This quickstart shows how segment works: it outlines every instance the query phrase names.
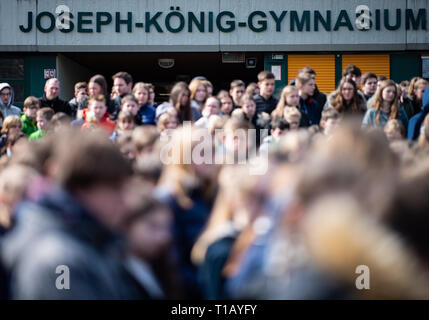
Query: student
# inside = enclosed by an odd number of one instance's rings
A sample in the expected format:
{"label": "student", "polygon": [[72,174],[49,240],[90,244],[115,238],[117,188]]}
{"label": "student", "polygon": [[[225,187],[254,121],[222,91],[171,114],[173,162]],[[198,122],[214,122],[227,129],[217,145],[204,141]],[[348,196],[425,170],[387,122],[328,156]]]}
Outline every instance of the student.
{"label": "student", "polygon": [[61,129],[70,127],[72,120],[72,118],[66,114],[64,113],[59,112],[52,117],[52,125],[54,132],[57,132]]}
{"label": "student", "polygon": [[331,107],[328,107],[322,111],[322,115],[321,119],[320,126],[323,130],[324,135],[330,136],[332,133],[338,126],[340,119],[340,115],[336,109]]}
{"label": "student", "polygon": [[428,81],[424,79],[418,79],[413,82],[411,82],[409,89],[409,96],[412,102],[414,111],[414,115],[415,115],[421,111],[423,94],[425,90],[429,85]]}
{"label": "student", "polygon": [[[319,91],[316,80],[316,74],[315,70],[310,67],[311,66],[306,66],[297,73],[301,72],[308,73],[314,78],[315,82],[315,89],[313,94],[311,97],[318,102],[319,106],[321,107],[325,105],[326,104],[327,96],[326,94]],[[295,85],[296,85],[296,83],[292,83]]]}
{"label": "student", "polygon": [[277,118],[271,122],[270,136],[265,137],[259,149],[260,151],[263,150],[267,150],[271,147],[270,146],[278,142],[283,134],[287,131],[288,131],[290,127],[288,122],[283,118]]}
{"label": "student", "polygon": [[398,140],[401,140],[405,138],[405,129],[402,123],[402,122],[397,119],[389,119],[384,128],[384,132],[386,136],[389,141],[390,142]]}
{"label": "student", "polygon": [[214,88],[212,83],[208,80],[203,80],[204,85],[206,86],[207,92],[207,98],[212,97],[213,95]]}
{"label": "student", "polygon": [[361,83],[362,74],[360,68],[353,64],[349,64],[343,71],[343,75],[342,73],[343,78],[347,78],[352,79],[355,83],[358,88]]}
{"label": "student", "polygon": [[74,98],[69,101],[69,106],[70,104],[72,114],[70,115],[74,118],[78,117],[77,116],[78,110],[82,110],[86,108],[86,104],[88,97],[88,84],[85,82],[79,82],[75,84],[74,89]]}
{"label": "student", "polygon": [[[241,98],[245,92],[245,83],[241,80],[238,79],[231,82],[230,87],[229,93],[233,99],[234,104],[233,108],[234,110],[240,107],[241,107]],[[252,96],[254,96],[253,93]]]}
{"label": "student", "polygon": [[191,101],[191,106],[198,109],[201,113],[201,110],[208,96],[207,92],[207,88],[204,82],[204,80],[194,79],[193,79],[189,85],[189,88],[191,93],[190,97]]}
{"label": "student", "polygon": [[6,147],[9,135],[16,135],[21,132],[22,127],[22,123],[20,118],[16,115],[11,115],[6,117],[4,121],[3,126],[0,132],[1,133],[0,140],[0,150]]}
{"label": "student", "polygon": [[409,120],[414,114],[414,108],[412,102],[408,97],[408,90],[409,82],[407,81],[402,81],[398,86],[399,99],[399,103],[400,107],[404,108],[408,118]]}
{"label": "student", "polygon": [[112,114],[112,117],[115,119],[120,111],[121,101],[121,99],[125,96],[129,94],[132,94],[133,83],[133,79],[131,75],[129,73],[125,72],[118,72],[112,76],[113,81],[113,85],[112,89],[116,94],[117,95],[113,98],[115,105],[115,109]]}
{"label": "student", "polygon": [[249,84],[248,85],[246,88],[244,93],[249,95],[254,96],[260,93],[259,87],[258,87],[257,83],[253,82]]}
{"label": "student", "polygon": [[377,76],[376,74],[371,72],[366,72],[362,77],[361,81],[363,93],[366,100],[367,101],[374,95],[377,89]]}
{"label": "student", "polygon": [[136,153],[134,145],[132,138],[132,131],[127,130],[129,131],[123,131],[120,136],[117,137],[114,141],[124,158],[134,167],[135,162],[136,158]]}
{"label": "student", "polygon": [[312,97],[315,91],[315,82],[314,78],[310,73],[304,72],[299,72],[296,81],[297,86],[299,90],[299,97],[300,95],[299,104],[299,110],[303,116],[304,120],[308,119],[308,123],[303,122],[302,125],[306,127],[316,124],[318,125],[320,122],[321,113],[321,109],[316,100],[310,97]]}
{"label": "student", "polygon": [[210,116],[214,115],[218,115],[221,111],[221,104],[219,100],[215,97],[209,97],[206,101],[203,107],[202,112],[202,116],[196,123],[195,121],[195,126],[201,128],[207,128],[208,120]]}
{"label": "student", "polygon": [[110,135],[110,140],[116,142],[116,141],[123,133],[132,131],[134,129],[135,125],[135,117],[131,112],[127,110],[124,110],[119,113],[118,119],[115,130],[111,136]]}
{"label": "student", "polygon": [[135,282],[141,299],[169,299],[181,297],[178,284],[177,273],[170,254],[172,245],[172,232],[173,218],[171,210],[163,203],[149,196],[140,190],[141,186],[136,183],[134,187],[137,190],[131,190],[135,199],[124,223],[124,231],[127,242],[127,249],[124,264],[125,268],[129,275]]}
{"label": "student", "polygon": [[[189,164],[185,158],[189,154],[196,153],[196,148],[212,148],[211,141],[198,139],[204,132],[199,129],[189,130],[177,129],[173,135],[171,143],[171,158],[168,164],[164,166],[158,187],[155,192],[156,197],[169,206],[174,215],[173,240],[175,253],[178,260],[179,271],[185,286],[186,298],[201,298],[201,291],[197,277],[196,267],[192,264],[190,256],[191,250],[206,223],[213,206],[217,189],[217,182],[218,166],[212,165],[198,164],[192,156]],[[214,162],[214,154],[211,154],[211,159],[206,160]]]}
{"label": "student", "polygon": [[270,115],[272,111],[276,108],[278,101],[273,95],[275,87],[275,78],[274,74],[268,71],[263,71],[258,74],[258,86],[260,90],[260,93],[254,97],[256,105],[256,113],[266,112]]}
{"label": "student", "polygon": [[88,102],[88,108],[84,110],[84,114],[85,122],[82,126],[82,130],[93,128],[98,128],[103,129],[110,137],[113,132],[115,127],[115,123],[111,120],[109,120],[109,115],[107,112],[107,108],[105,103],[105,99],[103,95],[99,95],[91,98]]}
{"label": "student", "polygon": [[141,159],[151,155],[154,151],[155,145],[159,139],[159,133],[157,129],[153,126],[139,126],[134,129],[132,133],[132,138],[136,155],[137,163]]}
{"label": "student", "polygon": [[156,118],[158,119],[160,115],[168,110],[172,105],[177,111],[177,115],[179,123],[181,124],[186,121],[190,121],[195,122],[201,117],[201,113],[198,108],[191,105],[191,99],[190,101],[191,94],[190,90],[185,82],[177,82],[171,90],[169,102],[166,102],[158,106],[156,110]]}
{"label": "student", "polygon": [[121,105],[121,112],[123,111],[131,113],[135,118],[136,120],[140,107],[138,101],[133,95],[125,95],[121,100],[122,104]]}
{"label": "student", "polygon": [[429,89],[426,89],[423,96],[422,101],[422,107],[419,113],[418,113],[410,119],[407,134],[409,140],[415,140],[419,137],[421,130],[421,126],[425,118],[429,112]]}
{"label": "student", "polygon": [[[14,228],[3,241],[10,250],[2,251],[2,260],[7,262],[7,271],[14,275],[11,284],[13,288],[12,299],[123,299],[132,299],[137,297],[131,289],[131,284],[125,277],[120,258],[123,247],[117,236],[126,214],[126,202],[125,191],[126,182],[131,174],[131,167],[113,144],[98,132],[82,132],[73,130],[57,137],[51,159],[55,165],[55,170],[49,170],[49,176],[55,184],[47,194],[37,201],[27,200],[21,204],[17,213],[19,218]],[[55,271],[61,263],[70,269],[70,286],[64,290],[59,290],[55,285]],[[29,274],[37,274],[37,277],[28,277]]]}
{"label": "student", "polygon": [[168,112],[164,112],[159,118],[157,123],[157,127],[158,131],[160,134],[160,136],[171,136],[176,128],[178,127],[179,123],[176,115],[174,115]]}
{"label": "student", "polygon": [[298,108],[285,108],[284,111],[284,118],[289,124],[289,130],[298,130],[300,126],[301,120],[301,113]]}
{"label": "student", "polygon": [[[120,109],[120,101],[115,101],[111,99],[108,93],[107,83],[105,77],[99,74],[97,74],[90,78],[88,85],[88,90],[89,98],[97,96],[101,94],[105,96],[106,102],[107,108],[108,106],[107,112],[112,115],[114,115],[116,111]],[[79,109],[77,118],[80,119],[82,118],[82,111]]]}
{"label": "student", "polygon": [[[299,90],[296,86],[290,85],[288,85],[283,88],[280,98],[275,110],[274,110],[271,115],[273,121],[274,120],[285,117],[284,116],[284,109],[287,108],[291,107],[298,108],[299,106],[300,99],[299,94]],[[307,120],[306,124],[308,122],[308,118]]]}
{"label": "student", "polygon": [[37,113],[40,108],[40,104],[39,99],[33,96],[29,96],[24,100],[24,104],[23,109],[24,113],[21,116],[22,127],[22,131],[25,135],[29,136],[33,133],[37,131],[36,119]]}
{"label": "student", "polygon": [[343,78],[340,83],[337,90],[331,93],[328,98],[326,107],[332,107],[337,110],[341,117],[352,114],[359,115],[364,113],[366,109],[366,104],[364,99],[358,93],[358,89],[355,82],[349,78]]}
{"label": "student", "polygon": [[52,119],[55,115],[52,109],[48,108],[43,108],[37,111],[37,126],[38,130],[29,136],[29,140],[32,141],[37,140],[45,136],[47,132],[49,132],[53,127],[52,123]]}
{"label": "student", "polygon": [[[223,148],[220,150],[226,153],[226,159],[234,159],[234,163],[238,163],[241,159],[247,159],[253,150],[257,150],[259,147],[261,142],[260,139],[260,134],[258,137],[258,129],[256,133],[257,137],[255,142],[252,138],[252,135],[248,134],[249,130],[255,129],[252,123],[242,116],[241,117],[234,114],[237,111],[241,111],[238,109],[233,112],[233,114],[230,119],[228,119],[224,126],[223,135]],[[244,99],[242,103],[247,103]],[[247,97],[246,95],[242,97]]]}
{"label": "student", "polygon": [[149,96],[148,101],[150,105],[151,106],[156,109],[158,105],[155,101],[155,86],[151,83],[146,83],[146,85],[149,89]]}
{"label": "student", "polygon": [[154,107],[152,107],[149,101],[150,91],[150,86],[142,82],[139,82],[135,84],[132,92],[138,103],[139,108],[138,111],[136,125],[155,125],[155,121],[156,111]]}
{"label": "student", "polygon": [[0,110],[2,113],[4,117],[6,117],[10,115],[15,115],[20,116],[21,114],[21,109],[13,105],[14,99],[14,91],[12,87],[7,83],[0,83]]}
{"label": "student", "polygon": [[230,116],[232,112],[234,107],[234,103],[232,98],[229,93],[225,90],[222,90],[218,93],[217,97],[221,103],[221,115]]}
{"label": "student", "polygon": [[51,78],[46,81],[44,88],[44,92],[43,97],[39,98],[40,102],[40,108],[48,107],[52,108],[56,114],[58,112],[63,112],[69,115],[72,115],[72,110],[68,102],[63,100],[59,98],[60,90],[60,81],[55,78]]}
{"label": "student", "polygon": [[399,108],[398,99],[398,95],[397,86],[395,82],[391,80],[387,80],[382,82],[380,86],[377,90],[375,97],[374,108],[367,110],[362,122],[362,128],[375,127],[383,129],[389,119],[399,119],[406,129],[408,126],[408,119],[405,112],[403,108]]}

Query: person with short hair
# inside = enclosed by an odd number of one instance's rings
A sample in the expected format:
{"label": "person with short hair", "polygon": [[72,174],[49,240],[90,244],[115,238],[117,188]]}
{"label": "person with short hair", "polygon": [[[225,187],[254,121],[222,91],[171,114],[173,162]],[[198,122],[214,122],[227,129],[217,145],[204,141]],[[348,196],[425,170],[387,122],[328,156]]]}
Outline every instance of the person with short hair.
{"label": "person with short hair", "polygon": [[298,130],[300,126],[301,118],[301,113],[298,108],[285,108],[284,111],[284,118],[289,124],[289,130]]}
{"label": "person with short hair", "polygon": [[209,97],[206,101],[202,109],[202,116],[199,120],[195,122],[195,126],[201,128],[207,128],[208,121],[210,116],[214,115],[218,115],[221,111],[221,104],[219,100],[215,97]]}
{"label": "person with short hair", "polygon": [[44,92],[43,97],[39,98],[40,102],[40,108],[48,107],[52,108],[56,114],[58,112],[63,112],[71,116],[72,114],[72,109],[68,102],[63,100],[59,98],[60,90],[60,81],[56,78],[51,78],[46,81],[44,88]]}
{"label": "person with short hair", "polygon": [[384,132],[386,136],[389,141],[390,142],[398,140],[402,140],[405,136],[405,129],[402,123],[397,119],[389,119],[384,128]]}
{"label": "person with short hair", "polygon": [[279,141],[282,136],[285,132],[289,130],[290,127],[288,122],[283,118],[277,118],[271,122],[270,135],[266,137],[265,137],[262,143],[259,148],[259,151],[268,151],[271,146]]}
{"label": "person with short hair", "polygon": [[113,84],[112,91],[115,95],[111,98],[114,101],[115,109],[111,114],[112,119],[117,119],[117,114],[120,112],[121,100],[123,97],[129,94],[132,94],[133,83],[133,79],[131,75],[127,72],[122,71],[118,72],[112,76]]}
{"label": "person with short hair", "polygon": [[47,132],[51,131],[53,127],[52,124],[52,119],[55,115],[52,109],[48,108],[43,108],[37,111],[37,126],[38,130],[29,136],[29,141],[32,141],[40,139],[45,136]]}
{"label": "person with short hair", "polygon": [[349,64],[343,71],[343,75],[342,73],[343,78],[351,78],[356,84],[356,86],[359,86],[361,84],[361,80],[362,74],[360,68],[353,64]]}
{"label": "person with short hair", "polygon": [[373,95],[374,95],[377,89],[377,77],[376,73],[368,72],[363,75],[361,79],[361,83],[363,91],[364,96],[367,102]]}
{"label": "person with short hair", "polygon": [[238,79],[231,82],[230,87],[229,93],[233,99],[234,107],[233,105],[233,110],[238,108],[241,107],[241,98],[245,93],[245,83],[241,80]]}
{"label": "person with short hair", "polygon": [[254,97],[256,105],[256,113],[266,112],[270,115],[272,111],[276,108],[278,101],[273,95],[275,88],[275,78],[274,74],[269,71],[263,71],[258,74],[258,86],[260,90],[260,93]]}
{"label": "person with short hair", "polygon": [[86,104],[88,97],[88,84],[85,82],[79,82],[75,84],[74,89],[74,96],[69,102],[70,107],[72,112],[71,116],[74,118],[78,117],[77,116],[78,110],[82,110],[86,108]]}
{"label": "person with short hair", "polygon": [[12,87],[7,83],[0,83],[0,110],[5,118],[10,115],[15,115],[20,116],[22,112],[20,108],[13,105],[14,99],[14,91]]}
{"label": "person with short hair", "polygon": [[22,123],[22,131],[26,136],[30,136],[33,133],[37,131],[37,124],[36,126],[37,121],[36,119],[38,110],[40,109],[40,103],[39,99],[33,96],[29,96],[24,100],[24,104],[23,109],[24,113],[20,116]]}
{"label": "person with short hair", "polygon": [[80,127],[84,130],[89,129],[95,129],[99,128],[104,130],[109,136],[113,133],[115,127],[115,123],[111,120],[109,118],[110,115],[107,113],[107,109],[105,97],[103,95],[99,95],[91,98],[88,102],[88,108],[84,110],[85,123]]}
{"label": "person with short hair", "polygon": [[308,127],[309,126],[320,123],[321,113],[321,109],[317,101],[314,99],[312,97],[315,91],[315,79],[310,73],[306,72],[299,72],[296,81],[297,86],[299,90],[299,97],[300,95],[299,104],[299,112],[303,115],[303,119],[308,119],[308,123],[302,123],[302,126]]}
{"label": "person with short hair", "polygon": [[320,123],[320,127],[323,128],[323,133],[329,137],[332,133],[338,126],[340,119],[340,115],[336,109],[331,107],[328,107],[322,111],[321,121]]}

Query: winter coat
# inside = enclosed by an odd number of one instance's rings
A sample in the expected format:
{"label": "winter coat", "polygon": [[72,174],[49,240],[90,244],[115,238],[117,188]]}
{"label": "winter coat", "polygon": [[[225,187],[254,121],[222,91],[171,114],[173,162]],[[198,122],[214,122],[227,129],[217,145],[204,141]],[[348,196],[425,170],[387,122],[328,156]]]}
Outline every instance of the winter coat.
{"label": "winter coat", "polygon": [[419,137],[420,133],[420,129],[423,122],[426,116],[429,112],[429,90],[425,90],[422,101],[422,107],[420,111],[409,120],[408,127],[408,139],[413,140],[417,139]]}
{"label": "winter coat", "polygon": [[55,99],[49,100],[47,98],[45,93],[41,98],[39,98],[41,108],[48,107],[54,110],[55,113],[61,112],[66,113],[66,114],[71,116],[72,114],[72,110],[68,102],[63,100],[58,97],[54,98]]}
{"label": "winter coat", "polygon": [[[121,241],[94,218],[91,212],[82,206],[73,196],[63,189],[56,188],[36,202],[24,201],[17,207],[15,227],[4,238],[1,244],[1,259],[10,277],[11,299],[132,299],[134,296],[124,276],[124,271],[120,262]],[[68,289],[61,289],[68,284]]]}

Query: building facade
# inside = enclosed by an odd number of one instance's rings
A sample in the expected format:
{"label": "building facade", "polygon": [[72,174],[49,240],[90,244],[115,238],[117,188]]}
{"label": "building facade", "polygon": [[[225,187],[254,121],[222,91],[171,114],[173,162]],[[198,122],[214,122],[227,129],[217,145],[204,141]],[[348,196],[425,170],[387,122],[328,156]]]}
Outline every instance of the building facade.
{"label": "building facade", "polygon": [[56,75],[62,82],[62,98],[71,98],[74,82],[88,80],[93,73],[102,73],[108,80],[115,71],[128,71],[139,81],[153,82],[158,87],[159,99],[168,94],[168,84],[180,80],[188,80],[197,75],[203,75],[213,81],[217,89],[226,88],[231,80],[240,78],[247,82],[256,81],[256,74],[263,69],[272,70],[276,77],[276,93],[295,76],[300,68],[309,65],[315,69],[320,90],[326,92],[332,91],[340,79],[343,67],[353,62],[364,72],[371,71],[390,78],[398,82],[416,76],[428,77],[429,47],[428,18],[429,0],[287,0],[269,0],[265,1],[247,0],[174,0],[96,0],[92,1],[80,0],[61,1],[55,0],[11,0],[0,2],[0,81],[7,81],[15,87],[17,101],[22,103],[23,97],[42,94],[45,79]]}

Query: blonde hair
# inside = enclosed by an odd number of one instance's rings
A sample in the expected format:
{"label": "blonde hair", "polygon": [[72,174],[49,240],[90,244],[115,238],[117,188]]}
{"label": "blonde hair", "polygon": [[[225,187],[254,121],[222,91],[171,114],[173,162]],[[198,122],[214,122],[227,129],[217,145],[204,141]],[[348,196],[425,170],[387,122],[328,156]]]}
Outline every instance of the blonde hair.
{"label": "blonde hair", "polygon": [[191,82],[189,85],[189,89],[191,93],[190,99],[194,101],[195,97],[198,87],[202,86],[204,87],[206,92],[206,96],[203,102],[204,103],[207,98],[207,88],[206,84],[204,80],[195,79],[191,81]]}
{"label": "blonde hair", "polygon": [[277,119],[285,117],[284,116],[284,109],[288,106],[287,103],[287,98],[292,92],[297,91],[298,93],[299,89],[296,86],[288,85],[286,86],[285,86],[281,93],[281,96],[279,101],[276,107],[271,114],[273,121]]}
{"label": "blonde hair", "polygon": [[167,129],[166,126],[167,121],[175,120],[177,123],[178,125],[179,123],[177,117],[167,112],[163,113],[163,115],[162,113],[157,122],[157,128],[159,132],[161,132]]}
{"label": "blonde hair", "polygon": [[285,108],[284,112],[284,116],[287,121],[289,122],[288,119],[293,118],[298,118],[300,121],[301,117],[301,112],[297,109],[299,108],[293,107],[289,107],[291,108]]}
{"label": "blonde hair", "polygon": [[132,90],[133,97],[137,91],[143,89],[147,91],[148,96],[149,98],[150,90],[150,84],[145,83],[141,82],[139,82],[135,84]]}
{"label": "blonde hair", "polygon": [[395,132],[399,132],[403,138],[405,135],[405,129],[401,121],[397,119],[391,119],[389,120],[388,120],[384,128],[384,131],[386,134]]}
{"label": "blonde hair", "polygon": [[16,115],[10,115],[5,118],[2,129],[1,130],[1,134],[3,134],[8,133],[10,128],[17,127],[22,128],[22,125],[20,117]]}

